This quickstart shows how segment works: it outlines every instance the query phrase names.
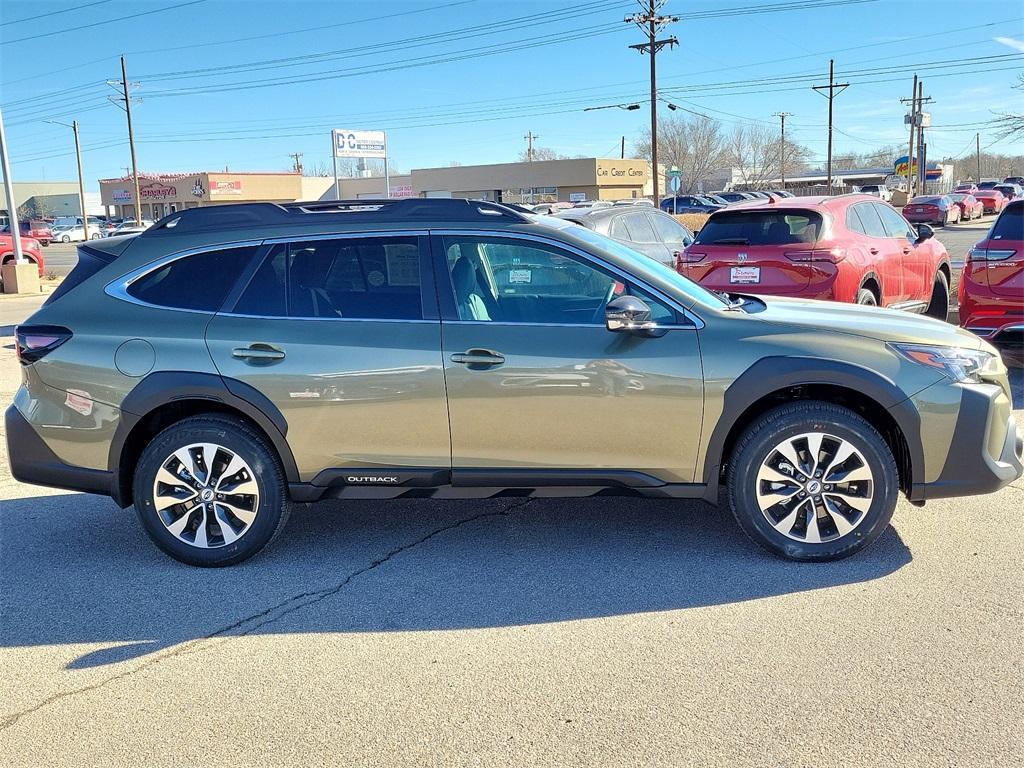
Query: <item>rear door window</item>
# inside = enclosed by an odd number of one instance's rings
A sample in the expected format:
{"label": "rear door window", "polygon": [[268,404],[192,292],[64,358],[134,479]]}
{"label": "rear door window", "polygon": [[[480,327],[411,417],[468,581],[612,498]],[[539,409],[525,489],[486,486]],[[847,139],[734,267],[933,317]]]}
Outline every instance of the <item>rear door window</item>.
{"label": "rear door window", "polygon": [[639,243],[655,243],[659,242],[657,237],[646,215],[642,212],[634,212],[621,217],[625,226],[630,235],[630,240]]}
{"label": "rear door window", "polygon": [[819,236],[822,224],[821,215],[811,211],[781,210],[752,210],[719,213],[711,217],[701,230],[696,239],[697,243],[707,245],[786,245],[815,242]]}
{"label": "rear door window", "polygon": [[345,238],[277,244],[253,277],[233,309],[236,314],[278,317],[368,319],[423,319],[420,283],[420,251],[418,237],[376,237],[372,238]]}
{"label": "rear door window", "polygon": [[239,277],[259,249],[259,245],[210,251],[180,258],[150,272],[130,284],[127,288],[128,295],[142,302],[166,308],[213,312],[218,310]]}
{"label": "rear door window", "polygon": [[655,230],[661,241],[667,246],[674,249],[681,249],[693,242],[693,235],[674,219],[667,215],[652,214],[652,219]]}
{"label": "rear door window", "polygon": [[883,239],[888,236],[886,232],[885,227],[876,210],[875,204],[869,203],[865,203],[852,206],[849,210],[855,215],[855,221],[859,221],[861,228],[855,231],[860,232],[870,237]]}

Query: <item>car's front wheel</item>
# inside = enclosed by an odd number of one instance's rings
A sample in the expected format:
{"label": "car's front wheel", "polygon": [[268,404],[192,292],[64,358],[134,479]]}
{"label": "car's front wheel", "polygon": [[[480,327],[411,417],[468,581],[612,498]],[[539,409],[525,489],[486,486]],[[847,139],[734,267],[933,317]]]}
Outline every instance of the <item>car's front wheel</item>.
{"label": "car's front wheel", "polygon": [[65,235],[61,237],[61,242],[64,243],[68,243],[71,241],[69,235]]}
{"label": "car's front wheel", "polygon": [[936,273],[931,296],[929,304],[925,312],[927,316],[944,321],[948,320],[949,306],[949,284],[944,272],[940,271]]}
{"label": "car's front wheel", "polygon": [[809,401],[780,406],[766,413],[749,426],[736,443],[727,471],[727,491],[731,509],[742,530],[755,542],[778,555],[798,561],[825,561],[847,557],[875,541],[889,524],[896,505],[899,485],[895,461],[886,443],[875,428],[854,411],[826,402]]}
{"label": "car's front wheel", "polygon": [[187,418],[163,430],[145,447],[136,467],[133,488],[134,503],[142,525],[155,544],[175,559],[193,565],[209,567],[230,565],[245,560],[260,551],[279,534],[287,519],[284,476],[276,455],[261,434],[241,420],[220,414]]}

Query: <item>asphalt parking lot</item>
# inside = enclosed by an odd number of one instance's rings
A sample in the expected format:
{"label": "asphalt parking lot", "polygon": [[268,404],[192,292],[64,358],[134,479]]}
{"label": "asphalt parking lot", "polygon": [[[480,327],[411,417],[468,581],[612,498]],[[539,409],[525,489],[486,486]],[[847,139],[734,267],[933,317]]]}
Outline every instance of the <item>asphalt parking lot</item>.
{"label": "asphalt parking lot", "polygon": [[[13,480],[0,463],[0,678],[0,753],[3,765],[610,765],[1005,766],[1024,753],[1022,680],[1024,480],[991,496],[934,502],[920,509],[901,501],[892,527],[871,550],[838,564],[800,565],[774,559],[748,543],[727,513],[695,502],[640,499],[336,502],[297,508],[283,537],[262,555],[233,569],[203,570],[176,564],[150,545],[133,517],[107,499],[22,485]],[[0,400],[9,403],[20,377],[9,334],[39,299],[0,298]],[[1016,419],[1024,424],[1024,376],[1014,376]]]}

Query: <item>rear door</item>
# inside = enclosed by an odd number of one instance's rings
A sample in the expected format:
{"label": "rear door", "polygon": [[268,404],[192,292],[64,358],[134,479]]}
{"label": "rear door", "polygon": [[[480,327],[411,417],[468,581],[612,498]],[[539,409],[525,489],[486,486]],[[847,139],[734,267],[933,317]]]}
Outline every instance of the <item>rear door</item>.
{"label": "rear door", "polygon": [[774,209],[724,210],[712,215],[688,250],[688,277],[714,290],[785,295],[805,295],[816,268],[809,260],[822,227],[822,218],[816,211]]}
{"label": "rear door", "polygon": [[671,264],[671,256],[664,244],[660,242],[649,219],[643,210],[636,210],[627,212],[613,217],[609,225],[609,231],[612,238],[626,243],[631,247],[648,257],[664,264]]}
{"label": "rear door", "polygon": [[273,240],[262,264],[210,324],[205,337],[213,359],[222,376],[246,383],[264,394],[283,413],[288,425],[287,437],[303,481],[310,481],[322,472],[320,485],[366,469],[369,476],[396,469],[429,474],[450,469],[450,446],[436,299],[423,232],[406,232]]}

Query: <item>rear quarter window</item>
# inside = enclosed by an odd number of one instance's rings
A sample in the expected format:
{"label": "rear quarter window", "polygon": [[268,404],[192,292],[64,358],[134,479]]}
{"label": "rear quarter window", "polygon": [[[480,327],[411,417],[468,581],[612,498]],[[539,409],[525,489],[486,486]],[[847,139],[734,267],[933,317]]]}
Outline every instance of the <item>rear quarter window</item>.
{"label": "rear quarter window", "polygon": [[822,226],[822,218],[818,213],[811,211],[785,210],[751,210],[719,213],[712,216],[697,235],[695,243],[707,245],[721,244],[754,245],[783,245],[815,242],[819,237]]}
{"label": "rear quarter window", "polygon": [[180,258],[150,272],[131,283],[127,288],[127,294],[141,302],[167,308],[212,312],[218,310],[229,292],[258,250],[259,246],[251,246],[210,251]]}

